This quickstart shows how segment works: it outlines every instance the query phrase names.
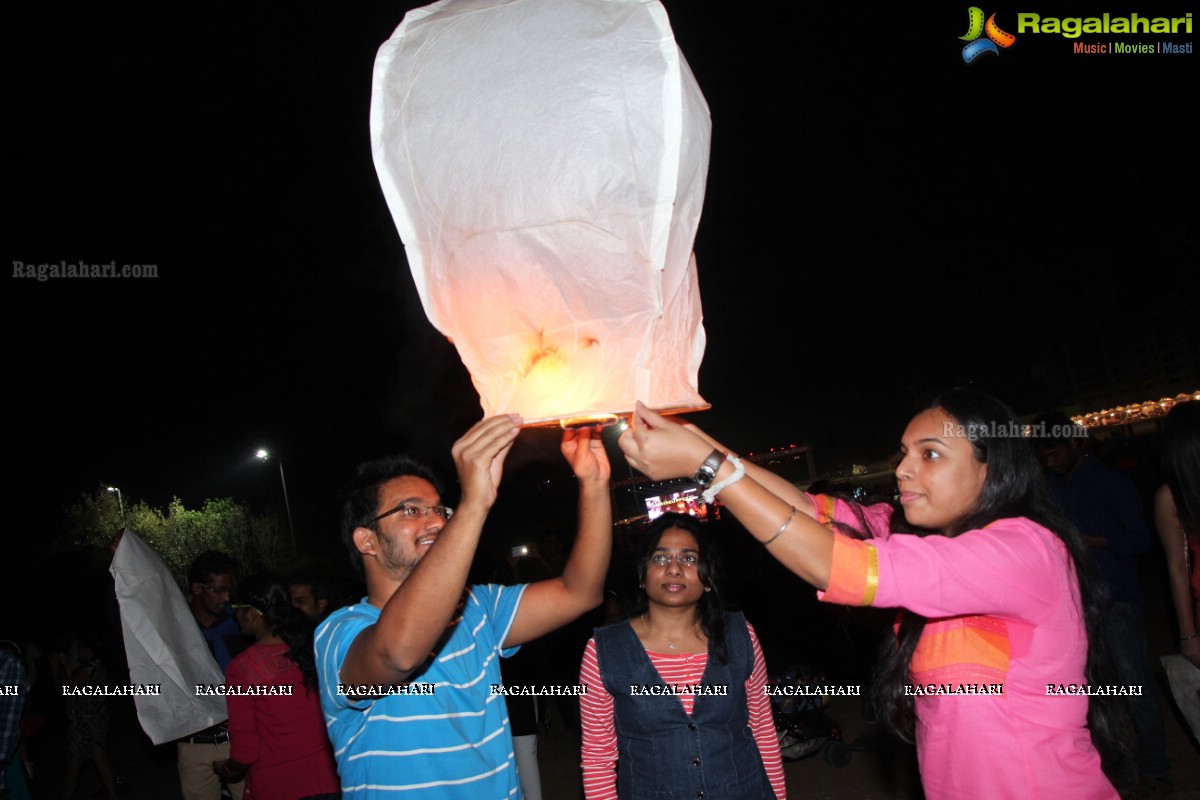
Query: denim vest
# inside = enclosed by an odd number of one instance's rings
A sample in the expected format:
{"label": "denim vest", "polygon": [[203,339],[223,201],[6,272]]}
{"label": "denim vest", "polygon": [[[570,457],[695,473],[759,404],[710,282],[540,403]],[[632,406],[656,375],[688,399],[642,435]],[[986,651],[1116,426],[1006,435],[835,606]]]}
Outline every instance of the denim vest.
{"label": "denim vest", "polygon": [[598,666],[605,688],[613,697],[615,726],[619,748],[618,793],[621,800],[771,800],[775,797],[749,724],[745,683],[754,668],[753,648],[742,613],[727,613],[725,637],[729,663],[717,664],[710,650],[701,684],[707,686],[727,687],[727,695],[696,695],[691,716],[686,715],[679,698],[671,694],[634,696],[634,687],[665,685],[628,621],[595,630]]}

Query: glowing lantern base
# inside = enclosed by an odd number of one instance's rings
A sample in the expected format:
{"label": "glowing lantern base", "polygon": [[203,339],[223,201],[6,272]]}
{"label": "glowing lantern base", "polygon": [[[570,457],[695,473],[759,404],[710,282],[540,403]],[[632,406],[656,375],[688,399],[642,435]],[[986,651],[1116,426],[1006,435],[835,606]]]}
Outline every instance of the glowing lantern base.
{"label": "glowing lantern base", "polygon": [[584,428],[601,428],[610,427],[619,423],[621,419],[618,415],[612,414],[600,414],[580,417],[566,418],[559,421],[559,426],[565,430],[576,430]]}
{"label": "glowing lantern base", "polygon": [[[543,427],[556,425],[566,430],[572,430],[590,427],[597,427],[602,428],[626,424],[625,420],[631,417],[633,410],[611,414],[598,414],[543,421],[528,422],[522,427]],[[706,404],[701,406],[694,406],[659,409],[653,409],[658,413],[664,415],[670,415],[708,410],[711,406]]]}

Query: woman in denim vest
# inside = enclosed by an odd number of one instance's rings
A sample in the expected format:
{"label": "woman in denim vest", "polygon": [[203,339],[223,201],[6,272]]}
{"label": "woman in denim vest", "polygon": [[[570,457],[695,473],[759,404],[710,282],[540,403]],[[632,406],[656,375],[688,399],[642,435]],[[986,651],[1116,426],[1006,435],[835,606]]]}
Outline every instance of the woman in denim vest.
{"label": "woman in denim vest", "polygon": [[742,800],[786,797],[781,759],[765,686],[767,668],[753,629],[741,614],[724,610],[719,558],[703,527],[689,514],[664,514],[648,529],[645,553],[638,563],[640,591],[636,611],[628,619],[596,630],[585,651],[579,682],[588,688],[581,698],[583,780],[586,800],[670,798]]}

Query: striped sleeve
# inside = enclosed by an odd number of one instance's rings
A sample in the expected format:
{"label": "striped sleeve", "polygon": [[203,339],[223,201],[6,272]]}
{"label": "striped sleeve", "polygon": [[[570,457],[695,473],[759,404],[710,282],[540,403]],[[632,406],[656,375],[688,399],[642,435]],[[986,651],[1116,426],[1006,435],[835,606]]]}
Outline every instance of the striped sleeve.
{"label": "striped sleeve", "polygon": [[591,639],[587,643],[581,665],[579,683],[586,688],[580,696],[580,708],[582,739],[582,781],[586,800],[617,800],[616,771],[618,750],[614,719],[613,701],[603,684],[599,672],[595,641]]}
{"label": "striped sleeve", "polygon": [[368,615],[351,611],[333,615],[319,626],[314,637],[314,651],[323,708],[328,712],[346,708],[366,709],[374,703],[372,698],[355,699],[339,692],[338,687],[341,681],[340,670],[349,649],[359,634],[374,622]]}
{"label": "striped sleeve", "polygon": [[765,659],[753,626],[746,622],[754,653],[754,668],[745,685],[750,725],[770,783],[778,800],[786,800],[785,779],[778,738],[770,705],[770,700],[766,693],[767,675]]}
{"label": "striped sleeve", "polygon": [[520,646],[510,647],[503,646],[519,612],[522,599],[528,584],[509,585],[489,584],[469,587],[473,597],[479,591],[485,599],[480,601],[490,604],[489,622],[493,627],[496,645],[501,657],[508,658],[518,652]]}

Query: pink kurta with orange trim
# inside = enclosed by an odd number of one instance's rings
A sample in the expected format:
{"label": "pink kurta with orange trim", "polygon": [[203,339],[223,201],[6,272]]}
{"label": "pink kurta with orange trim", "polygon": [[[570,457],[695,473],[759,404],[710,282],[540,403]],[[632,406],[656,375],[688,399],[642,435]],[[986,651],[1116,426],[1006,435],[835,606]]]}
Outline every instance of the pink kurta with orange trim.
{"label": "pink kurta with orange trim", "polygon": [[[1087,643],[1074,571],[1066,547],[1051,531],[1025,518],[1007,518],[955,537],[890,534],[891,508],[887,504],[862,507],[872,540],[862,541],[836,534],[830,586],[818,595],[825,602],[905,608],[928,619],[911,664],[914,687],[928,693],[916,696],[918,756],[924,789],[928,800],[974,798],[1028,800],[1039,798],[1087,800],[1119,796],[1103,773],[1086,725],[1087,696],[1049,696],[1047,686],[1083,685]],[[819,521],[862,526],[846,501],[815,495]],[[994,692],[1002,684],[1002,694],[945,694],[949,691]]]}

